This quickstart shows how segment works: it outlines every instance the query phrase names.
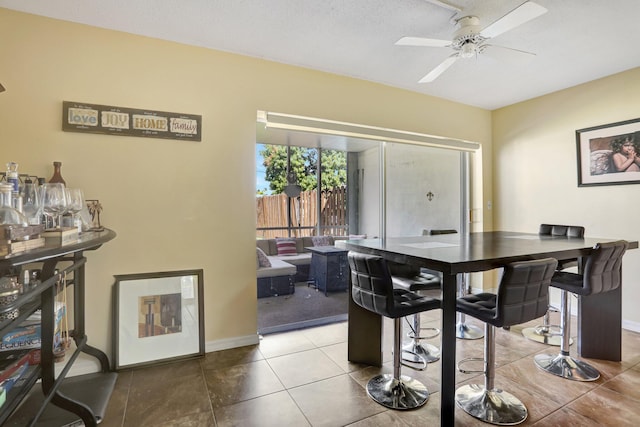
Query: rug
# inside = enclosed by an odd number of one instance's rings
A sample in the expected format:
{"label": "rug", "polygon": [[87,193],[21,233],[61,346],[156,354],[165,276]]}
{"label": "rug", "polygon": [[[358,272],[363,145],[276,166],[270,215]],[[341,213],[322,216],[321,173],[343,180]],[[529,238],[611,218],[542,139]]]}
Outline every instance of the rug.
{"label": "rug", "polygon": [[290,330],[299,329],[347,320],[348,300],[348,291],[331,292],[326,295],[302,282],[296,284],[294,294],[258,299],[258,332],[262,335]]}

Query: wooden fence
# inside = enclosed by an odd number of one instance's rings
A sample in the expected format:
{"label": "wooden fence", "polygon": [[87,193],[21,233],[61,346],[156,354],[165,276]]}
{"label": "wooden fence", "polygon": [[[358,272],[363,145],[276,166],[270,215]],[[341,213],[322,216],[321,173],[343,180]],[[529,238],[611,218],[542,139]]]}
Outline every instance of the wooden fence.
{"label": "wooden fence", "polygon": [[[296,237],[316,235],[316,230],[318,223],[317,190],[302,191],[299,197],[289,198],[284,194],[261,196],[257,197],[257,238]],[[320,199],[320,227],[322,235],[347,235],[347,212],[346,187],[337,187],[332,189],[322,191]],[[287,206],[289,200],[291,204],[291,228],[289,233]]]}

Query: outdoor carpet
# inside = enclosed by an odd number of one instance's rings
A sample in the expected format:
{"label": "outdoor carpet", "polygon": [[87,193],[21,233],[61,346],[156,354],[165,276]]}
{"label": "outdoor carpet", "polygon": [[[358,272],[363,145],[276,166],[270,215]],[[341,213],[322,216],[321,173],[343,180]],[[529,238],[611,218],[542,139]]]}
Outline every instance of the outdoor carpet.
{"label": "outdoor carpet", "polygon": [[258,299],[258,333],[264,334],[280,332],[347,320],[348,302],[349,295],[347,291],[329,292],[326,297],[324,292],[318,291],[305,283],[301,282],[296,284],[295,290],[293,294]]}

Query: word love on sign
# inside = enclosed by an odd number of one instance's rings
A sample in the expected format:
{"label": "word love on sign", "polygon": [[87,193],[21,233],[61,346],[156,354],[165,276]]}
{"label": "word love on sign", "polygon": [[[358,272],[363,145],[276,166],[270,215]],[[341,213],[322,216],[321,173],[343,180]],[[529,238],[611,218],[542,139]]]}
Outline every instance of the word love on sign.
{"label": "word love on sign", "polygon": [[62,127],[63,131],[117,135],[201,141],[201,116],[197,115],[165,112],[73,102],[63,101],[63,108]]}

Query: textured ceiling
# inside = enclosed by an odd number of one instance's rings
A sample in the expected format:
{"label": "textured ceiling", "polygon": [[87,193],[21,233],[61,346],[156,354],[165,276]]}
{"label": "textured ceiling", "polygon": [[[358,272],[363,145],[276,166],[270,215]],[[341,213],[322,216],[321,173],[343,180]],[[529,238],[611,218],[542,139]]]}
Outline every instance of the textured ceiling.
{"label": "textured ceiling", "polygon": [[640,32],[637,21],[640,11],[640,0],[534,0],[549,10],[546,14],[492,39],[489,43],[535,53],[535,57],[523,61],[524,55],[510,54],[497,56],[486,54],[458,61],[432,83],[416,83],[453,52],[448,48],[396,46],[395,42],[405,35],[450,40],[455,29],[452,19],[470,15],[478,16],[483,28],[523,3],[523,0],[444,0],[462,10],[458,12],[435,5],[427,0],[91,0],[0,0],[0,7],[106,28],[256,57],[357,78],[431,95],[491,110],[640,66]]}

